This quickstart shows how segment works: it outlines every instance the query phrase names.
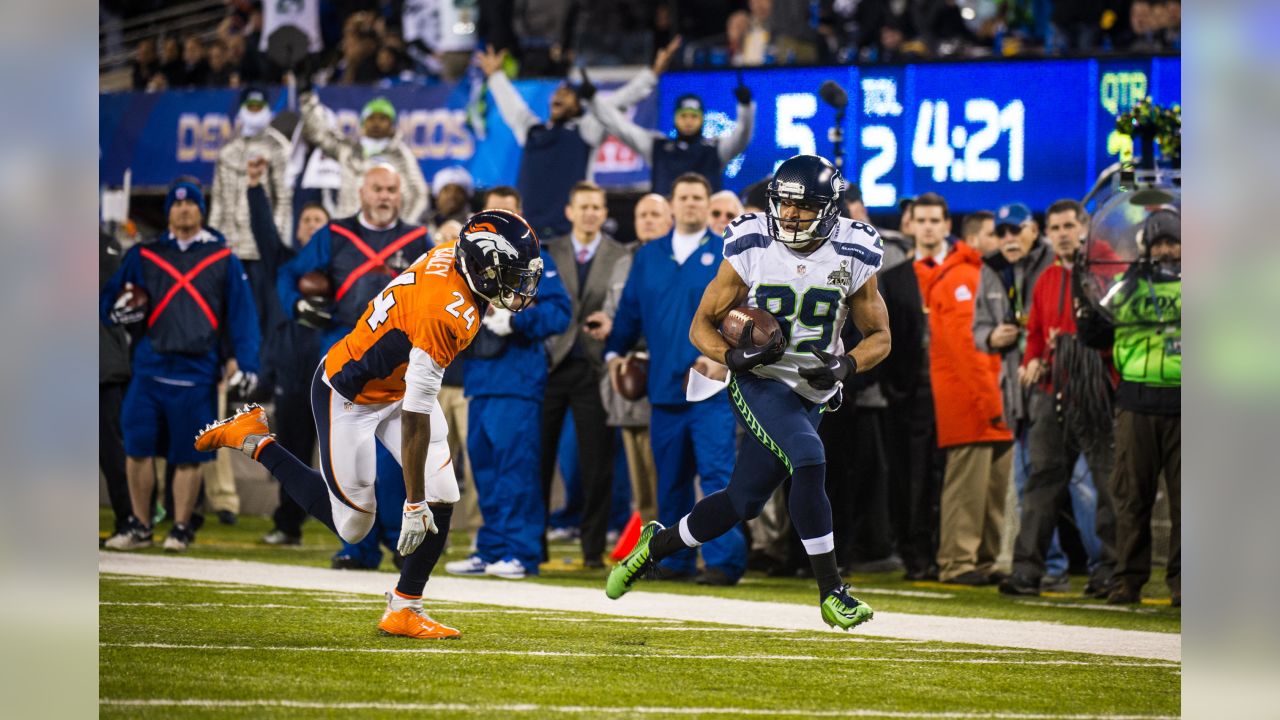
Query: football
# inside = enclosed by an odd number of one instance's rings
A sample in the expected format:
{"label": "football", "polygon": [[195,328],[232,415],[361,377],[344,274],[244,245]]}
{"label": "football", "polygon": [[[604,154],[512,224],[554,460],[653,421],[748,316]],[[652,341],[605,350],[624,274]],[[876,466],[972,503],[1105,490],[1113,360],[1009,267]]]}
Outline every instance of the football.
{"label": "football", "polygon": [[627,400],[634,401],[641,399],[647,395],[648,353],[636,353],[625,358],[618,377],[619,395]]}
{"label": "football", "polygon": [[728,342],[731,347],[738,347],[745,324],[750,320],[754,322],[752,336],[749,341],[751,345],[760,346],[767,342],[775,330],[780,329],[776,318],[768,312],[762,309],[743,305],[730,311],[721,324],[719,331],[722,337]]}
{"label": "football", "polygon": [[298,280],[297,287],[300,294],[305,297],[315,297],[330,298],[333,293],[332,282],[327,274],[316,269],[303,275]]}
{"label": "football", "polygon": [[129,284],[117,297],[117,304],[122,298],[129,297],[123,306],[129,309],[145,308],[149,304],[150,300],[149,295],[143,287],[137,285]]}

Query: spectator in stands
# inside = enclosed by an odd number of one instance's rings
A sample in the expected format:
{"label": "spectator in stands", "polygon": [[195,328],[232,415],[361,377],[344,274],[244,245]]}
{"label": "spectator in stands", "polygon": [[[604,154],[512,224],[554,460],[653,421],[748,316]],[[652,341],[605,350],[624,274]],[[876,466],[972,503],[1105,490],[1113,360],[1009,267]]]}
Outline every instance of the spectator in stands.
{"label": "spectator in stands", "polygon": [[743,214],[743,207],[736,194],[728,190],[723,190],[712,194],[709,205],[709,227],[711,232],[722,237],[725,229],[729,223]]}
{"label": "spectator in stands", "polygon": [[750,0],[747,26],[742,38],[738,66],[757,66],[772,62],[773,58],[771,43],[772,38],[771,17],[773,6],[772,0]]}
{"label": "spectator in stands", "polygon": [[[263,333],[263,382],[273,389],[271,426],[279,443],[297,457],[310,462],[316,442],[311,406],[311,380],[320,351],[320,331],[289,320],[274,289],[279,269],[309,243],[318,230],[328,224],[330,218],[322,206],[312,203],[304,206],[299,216],[292,248],[281,240],[280,228],[269,192],[271,164],[264,156],[254,156],[246,161],[245,183],[251,239],[255,242],[255,274],[270,284],[270,293],[263,296],[255,290]],[[307,514],[281,486],[279,490],[279,503],[272,516],[273,528],[261,540],[268,545],[297,545],[301,543],[303,522]]]}
{"label": "spectator in stands", "polygon": [[[724,379],[727,369],[701,355],[688,339],[688,329],[704,289],[718,269],[723,240],[707,230],[710,183],[692,172],[677,179],[670,194],[675,221],[673,231],[637,250],[607,342],[605,358],[615,390],[624,355],[643,337],[650,353],[647,389],[652,408],[651,439],[658,479],[658,520],[669,528],[692,509],[695,500],[694,477],[698,476],[703,496],[727,488],[735,456],[734,420],[727,395],[721,392],[699,402],[687,401],[684,386],[692,369],[707,377]],[[742,530],[738,528],[700,547],[706,567],[700,581],[716,585],[735,584],[746,569],[746,542]],[[662,579],[692,578],[696,567],[695,550],[666,558],[655,570]]]}
{"label": "spectator in stands", "polygon": [[164,76],[167,87],[178,88],[186,85],[185,67],[182,55],[183,49],[176,35],[168,35],[163,40],[162,47],[160,71]]}
{"label": "spectator in stands", "polygon": [[[570,223],[562,211],[569,203],[570,191],[576,183],[588,179],[596,148],[606,139],[607,131],[595,113],[584,114],[583,103],[594,97],[595,87],[587,80],[576,90],[566,83],[557,89],[551,99],[549,119],[544,121],[532,112],[511,83],[504,70],[505,54],[490,48],[477,56],[477,61],[504,122],[511,130],[518,144],[523,148],[517,185],[527,209],[526,217],[540,237],[553,238],[569,233]],[[653,64],[605,99],[601,99],[594,104],[621,112],[651,93],[657,85],[657,79],[669,63],[674,46],[660,50]]]}
{"label": "spectator in stands", "polygon": [[[257,261],[262,240],[255,238],[251,228],[247,174],[250,161],[256,158],[266,159],[268,166],[265,187],[279,237],[288,237],[292,223],[292,188],[288,182],[288,164],[292,149],[290,141],[270,124],[273,118],[266,91],[258,86],[248,86],[240,94],[234,122],[236,135],[220,148],[210,192],[210,225],[219,229],[234,253],[243,261]],[[263,308],[267,298],[275,294],[274,268],[270,278],[255,278],[254,264],[246,267],[250,274],[259,308]]]}
{"label": "spectator in stands", "polygon": [[[114,517],[114,529],[110,540],[116,543],[123,542],[114,538],[128,533],[132,510],[126,471],[126,460],[121,427],[121,407],[130,379],[129,339],[124,328],[99,323],[99,466],[106,483],[108,494]],[[100,231],[99,287],[101,291],[119,267],[123,252],[119,242],[109,234]]]}
{"label": "spectator in stands", "polygon": [[929,360],[937,422],[938,446],[946,450],[947,456],[941,504],[938,557],[939,575],[941,582],[973,586],[993,584],[1005,578],[994,570],[1000,544],[1013,437],[1004,421],[998,384],[999,357],[975,349],[973,338],[974,301],[983,264],[978,252],[962,241],[950,242],[951,220],[945,199],[931,192],[916,197],[912,210],[917,249],[916,271],[929,320]]}
{"label": "spectator in stands", "polygon": [[239,83],[239,74],[236,68],[230,65],[226,43],[218,37],[209,42],[207,51],[208,61],[208,72],[206,80],[207,86],[215,88],[236,87]]}
{"label": "spectator in stands", "polygon": [[[544,396],[549,396],[547,343],[570,326],[571,302],[553,256],[545,243],[542,250],[543,274],[533,306],[518,313],[491,306],[482,319],[482,327],[468,350],[464,374],[464,391],[468,401],[467,456],[471,460],[477,498],[484,521],[476,536],[475,552],[467,559],[446,563],[445,570],[454,575],[487,575],[517,580],[537,573],[543,554],[543,538],[546,525],[546,503],[538,473],[545,445]],[[514,211],[520,210],[518,195]]]}
{"label": "spectator in stands", "polygon": [[[229,339],[237,368],[230,381],[243,394],[251,394],[258,383],[260,333],[252,296],[241,265],[215,230],[204,228],[205,202],[199,186],[189,182],[178,182],[168,191],[164,205],[169,229],[153,242],[132,246],[100,293],[100,318],[108,326],[128,326],[147,321],[133,352],[132,381],[124,400],[122,415],[127,472],[133,513],[127,533],[115,537],[106,545],[112,549],[129,550],[152,546],[152,496],[156,486],[154,459],[162,452],[162,438],[168,438],[167,460],[174,473],[174,524],[164,544],[166,551],[185,551],[196,535],[191,519],[201,488],[200,464],[214,459],[211,453],[199,453],[186,438],[192,438],[208,423],[216,419],[215,390],[222,373],[223,343]],[[139,288],[150,298],[150,304],[130,305]]]}
{"label": "spectator in stands", "polygon": [[388,99],[379,97],[367,102],[360,113],[361,126],[359,139],[348,139],[329,123],[329,114],[314,92],[303,93],[301,101],[304,138],[340,164],[342,175],[342,185],[333,214],[339,217],[354,216],[360,206],[362,181],[369,169],[381,163],[389,164],[400,178],[401,220],[410,224],[418,223],[428,208],[429,198],[427,185],[417,158],[396,128],[396,109]]}
{"label": "spectator in stands", "polygon": [[[1049,549],[1057,523],[1062,499],[1071,487],[1076,523],[1090,561],[1091,578],[1085,593],[1092,598],[1105,596],[1115,566],[1114,516],[1107,487],[1114,461],[1110,406],[1111,387],[1108,372],[1101,355],[1078,344],[1071,295],[1071,269],[1088,229],[1088,215],[1076,200],[1059,200],[1046,210],[1047,235],[1057,259],[1035,282],[1029,311],[1026,349],[1019,373],[1020,384],[1031,388],[1028,406],[1028,449],[1030,469],[1022,495],[1020,529],[1014,551],[1013,574],[999,587],[1002,594],[1039,596]],[[1081,454],[1087,463],[1085,472],[1075,472]],[[1084,417],[1077,411],[1091,408],[1095,411]]]}
{"label": "spectator in stands", "polygon": [[152,78],[160,72],[160,64],[157,57],[156,40],[153,36],[141,40],[135,47],[135,53],[131,71],[132,75],[132,88],[136,91],[146,90]]}
{"label": "spectator in stands", "polygon": [[[1025,344],[1025,330],[1033,288],[1040,275],[1053,261],[1053,251],[1041,240],[1039,227],[1028,207],[1020,202],[1000,206],[996,213],[996,232],[1000,250],[984,257],[974,316],[973,336],[977,349],[985,353],[997,353],[1001,358],[1000,383],[1005,422],[1015,437],[1014,472],[1015,490],[1020,502],[1030,469],[1027,432],[1029,423],[1027,408],[1028,390],[1018,380]],[[1047,559],[1049,577],[1062,578],[1067,570],[1067,560],[1056,540],[1051,545]]]}
{"label": "spectator in stands", "polygon": [[703,138],[704,105],[700,97],[689,93],[676,99],[674,122],[677,136],[672,138],[653,130],[642,128],[622,115],[617,108],[608,103],[588,103],[592,112],[598,116],[605,129],[641,155],[651,168],[651,186],[654,192],[673,187],[675,179],[687,173],[698,173],[708,180],[714,192],[721,188],[725,165],[746,148],[752,137],[756,108],[750,89],[740,83],[734,92],[737,103],[737,115],[733,130],[727,137]]}
{"label": "spectator in stands", "polygon": [[[632,492],[633,509],[639,512],[644,521],[657,520],[656,472],[649,431],[651,408],[647,396],[638,400],[628,400],[619,395],[606,373],[599,387],[609,426],[621,428],[621,435]],[[637,238],[635,246],[628,248],[629,252],[615,263],[604,303],[600,310],[587,316],[583,330],[594,339],[605,342],[610,334],[622,293],[629,275],[636,249],[669,233],[673,224],[671,209],[666,197],[651,193],[640,198],[634,209],[634,225]],[[642,347],[627,355],[631,362],[648,362],[648,352]]]}
{"label": "spectator in stands", "polygon": [[603,371],[603,342],[585,331],[585,320],[602,308],[616,264],[629,255],[626,248],[600,230],[608,216],[605,191],[586,180],[573,187],[565,212],[572,226],[570,235],[548,241],[546,250],[564,272],[562,280],[573,306],[568,328],[547,342],[551,370],[544,403],[541,471],[544,506],[549,507],[557,449],[566,413],[572,409],[583,488],[581,538],[584,566],[590,568],[602,567],[609,509],[612,497],[613,433],[608,429],[599,389]]}
{"label": "spectator in stands", "polygon": [[[337,219],[320,228],[298,255],[282,266],[277,278],[277,289],[284,312],[292,319],[322,329],[320,351],[325,354],[332,345],[348,334],[373,298],[381,293],[389,279],[399,274],[431,247],[426,228],[403,222],[401,178],[393,166],[379,163],[365,171],[360,189],[358,213]],[[344,545],[331,562],[338,569],[373,569],[381,563],[380,542],[393,550],[397,545],[405,490],[402,472],[394,457],[379,444],[377,451],[377,487],[380,517],[372,531],[357,545]],[[334,294],[332,299],[303,297],[297,288],[300,277],[315,270],[329,274]]]}
{"label": "spectator in stands", "polygon": [[1103,301],[1113,320],[1104,317],[1085,302],[1078,319],[1080,339],[1093,348],[1111,349],[1120,380],[1115,397],[1116,415],[1115,434],[1116,466],[1111,485],[1116,516],[1117,564],[1108,604],[1134,604],[1140,602],[1142,588],[1151,576],[1151,518],[1160,476],[1164,476],[1172,524],[1166,576],[1173,607],[1181,606],[1180,559],[1181,459],[1181,227],[1179,210],[1166,206],[1153,211],[1144,221],[1138,237],[1142,254]]}
{"label": "spectator in stands", "polygon": [[463,224],[471,214],[470,203],[475,184],[471,175],[463,166],[450,166],[437,171],[431,182],[431,188],[435,194],[432,213],[427,225],[434,229],[451,220]]}
{"label": "spectator in stands", "polygon": [[331,76],[336,84],[368,84],[376,81],[379,77],[376,63],[376,55],[380,44],[373,13],[362,11],[353,13],[345,21],[338,59],[333,67]]}
{"label": "spectator in stands", "polygon": [[191,36],[184,41],[182,56],[183,68],[183,86],[199,88],[206,86],[208,81],[209,66],[205,58],[205,49],[203,41],[199,37]]}

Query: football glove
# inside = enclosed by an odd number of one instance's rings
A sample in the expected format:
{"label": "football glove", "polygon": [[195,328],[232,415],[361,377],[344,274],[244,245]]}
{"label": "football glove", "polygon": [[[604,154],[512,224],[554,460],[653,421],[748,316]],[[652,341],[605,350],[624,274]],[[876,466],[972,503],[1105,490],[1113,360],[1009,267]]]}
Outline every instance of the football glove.
{"label": "football glove", "polygon": [[329,328],[333,323],[333,316],[331,308],[323,298],[317,297],[305,297],[299,299],[294,305],[296,321],[305,326],[321,330]]}
{"label": "football glove", "polygon": [[253,372],[248,372],[238,369],[228,380],[227,385],[241,398],[249,398],[253,396],[257,389],[259,384],[259,379],[257,374]]}
{"label": "football glove", "polygon": [[124,291],[116,300],[110,313],[110,318],[114,324],[123,326],[139,322],[145,318],[147,313],[147,308],[146,304],[136,307],[129,308],[128,304],[132,301],[134,284],[126,282]]}
{"label": "football glove", "polygon": [[836,355],[820,350],[812,350],[813,354],[824,364],[818,367],[803,367],[799,369],[799,375],[809,383],[812,388],[819,390],[826,390],[834,387],[837,382],[841,382],[856,373],[857,369],[856,361],[850,356],[846,354]]}
{"label": "football glove", "polygon": [[748,105],[752,102],[753,96],[749,88],[744,84],[739,84],[733,91],[735,98],[740,105]]}
{"label": "football glove", "polygon": [[581,84],[577,87],[576,94],[581,102],[588,102],[592,100],[597,92],[597,88],[592,82],[587,75],[585,68],[581,69],[582,80]]}
{"label": "football glove", "polygon": [[493,307],[490,312],[485,315],[482,321],[482,325],[495,335],[500,337],[504,337],[511,334],[513,330],[512,325],[512,317],[513,313],[509,310]]}
{"label": "football glove", "polygon": [[402,526],[397,547],[397,551],[403,556],[407,556],[414,552],[425,538],[428,532],[437,534],[438,530],[433,515],[426,501],[419,503],[412,503],[405,501],[403,508]]}
{"label": "football glove", "polygon": [[758,366],[775,363],[783,357],[787,343],[780,329],[775,329],[767,342],[761,346],[756,346],[751,343],[751,339],[754,329],[754,320],[747,320],[744,324],[738,347],[732,348],[725,353],[725,364],[732,371],[736,373],[744,372]]}

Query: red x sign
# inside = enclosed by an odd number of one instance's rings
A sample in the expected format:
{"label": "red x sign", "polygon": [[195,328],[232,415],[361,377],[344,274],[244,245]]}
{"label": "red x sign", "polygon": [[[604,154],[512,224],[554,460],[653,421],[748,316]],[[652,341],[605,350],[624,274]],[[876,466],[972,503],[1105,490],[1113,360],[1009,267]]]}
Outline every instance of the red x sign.
{"label": "red x sign", "polygon": [[357,249],[369,259],[352,271],[335,294],[335,300],[341,300],[358,279],[372,270],[385,265],[385,260],[411,242],[425,235],[427,231],[425,227],[420,227],[398,238],[381,251],[377,253],[366,243],[354,233],[336,224],[330,224],[330,230],[338,233],[352,242]]}
{"label": "red x sign", "polygon": [[214,330],[218,329],[219,323],[216,315],[196,288],[190,282],[208,267],[231,254],[231,249],[225,248],[207,257],[188,272],[183,274],[171,264],[149,249],[144,248],[140,250],[142,257],[154,263],[177,281],[152,311],[148,319],[148,328],[154,325],[160,315],[180,290],[185,288],[206,316]]}

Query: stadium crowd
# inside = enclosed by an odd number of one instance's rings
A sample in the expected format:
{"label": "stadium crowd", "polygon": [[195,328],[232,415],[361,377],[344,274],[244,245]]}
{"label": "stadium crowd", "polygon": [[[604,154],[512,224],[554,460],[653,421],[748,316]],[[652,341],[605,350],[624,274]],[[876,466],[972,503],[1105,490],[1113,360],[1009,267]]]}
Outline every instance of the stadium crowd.
{"label": "stadium crowd", "polygon": [[[1034,56],[1135,51],[1180,51],[1181,5],[1179,0],[858,0],[713,0],[706,2],[584,2],[580,0],[481,0],[475,3],[382,1],[319,3],[319,21],[314,30],[312,73],[322,82],[334,84],[393,84],[457,79],[465,73],[467,49],[489,45],[509,53],[521,77],[563,77],[573,65],[635,65],[679,36],[684,41],[671,66],[675,68],[809,64],[900,62],[934,58]],[[224,19],[199,30],[182,32],[145,22],[164,3],[101,2],[104,23],[141,22],[140,37],[131,43],[132,88],[138,90],[241,86],[253,82],[278,83],[286,69],[269,60],[267,49],[271,26],[260,1],[228,0]],[[107,45],[125,43],[108,34]]]}
{"label": "stadium crowd", "polygon": [[[236,399],[268,403],[278,443],[304,459],[315,451],[309,389],[316,361],[354,326],[385,284],[430,247],[455,240],[472,211],[503,208],[524,214],[542,239],[546,270],[534,309],[516,314],[491,307],[473,344],[448,369],[440,395],[463,495],[460,526],[473,530],[473,556],[447,565],[447,572],[519,578],[538,573],[550,540],[577,539],[585,568],[598,567],[633,513],[671,525],[727,482],[739,441],[726,393],[691,402],[684,389],[691,368],[713,380],[727,373],[688,342],[689,317],[719,263],[722,233],[742,213],[771,213],[763,178],[740,195],[720,190],[725,164],[749,143],[755,107],[750,90],[739,85],[736,133],[704,141],[702,100],[690,94],[675,103],[676,143],[629,124],[619,113],[654,90],[657,76],[671,65],[901,59],[908,45],[938,55],[952,37],[984,46],[952,2],[820,3],[820,17],[807,17],[809,4],[755,0],[740,11],[723,2],[728,32],[718,41],[706,16],[657,3],[649,26],[661,45],[652,66],[607,96],[587,82],[557,90],[546,119],[536,116],[510,87],[513,51],[525,69],[568,61],[554,41],[537,61],[532,39],[564,36],[564,26],[494,44],[472,62],[522,149],[521,172],[506,185],[480,189],[461,166],[427,178],[395,129],[397,108],[381,97],[364,106],[357,139],[337,134],[316,95],[302,88],[302,139],[311,155],[336,163],[340,187],[327,194],[284,182],[291,142],[273,128],[264,82],[279,79],[257,48],[262,12],[239,2],[214,39],[143,41],[133,70],[136,87],[242,86],[236,138],[222,148],[211,186],[177,177],[165,196],[165,231],[128,249],[107,233],[101,236],[101,462],[117,523],[111,549],[148,547],[159,515],[174,519],[164,548],[181,552],[193,541],[204,510],[234,523],[238,507],[229,470],[207,471],[213,455],[195,451],[188,439]],[[1012,596],[1064,590],[1072,570],[1088,572],[1087,595],[1134,603],[1150,575],[1151,515],[1159,475],[1165,477],[1173,526],[1166,581],[1179,604],[1180,324],[1164,319],[1152,335],[1081,313],[1072,300],[1072,269],[1091,220],[1079,201],[1066,198],[1036,212],[1012,198],[993,199],[991,209],[954,218],[944,197],[928,192],[902,202],[897,227],[877,226],[885,247],[878,284],[889,310],[893,350],[882,366],[845,383],[844,402],[821,423],[839,563],[850,572],[903,572],[909,579],[996,586]],[[807,572],[804,551],[789,524],[784,486],[749,523],[699,549],[672,555],[659,568],[660,578],[731,586],[750,568],[784,576]],[[327,82],[371,83],[417,66],[383,3],[340,18],[341,36],[320,66]],[[634,239],[610,237],[609,193],[590,181],[589,159],[606,134],[615,134],[649,161],[653,189],[633,206]],[[1037,22],[1073,38],[1070,47],[1095,47],[1109,3],[998,3],[1005,30],[1035,39]],[[332,559],[336,568],[375,568],[396,544],[404,486],[399,467],[381,445],[377,456],[379,521],[364,542],[344,545]],[[1171,43],[1170,2],[1127,2],[1132,42]],[[1164,210],[1143,226],[1150,268],[1181,257],[1177,211]],[[298,544],[306,513],[282,492],[267,544]],[[1011,480],[1018,498],[1012,574],[997,569]],[[1180,275],[1155,273],[1133,281],[1180,308]],[[856,184],[847,186],[842,211],[850,219],[871,223]],[[569,18],[624,9],[551,2]],[[166,499],[156,502],[156,456],[167,459]],[[565,506],[551,511],[557,476]],[[455,73],[437,52],[434,73]],[[844,347],[856,345],[858,332],[848,323]]]}

